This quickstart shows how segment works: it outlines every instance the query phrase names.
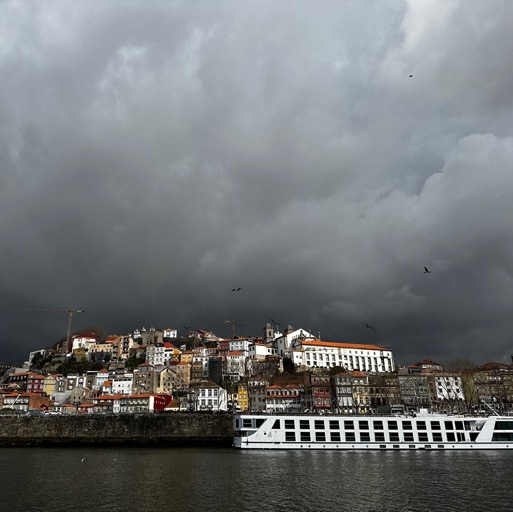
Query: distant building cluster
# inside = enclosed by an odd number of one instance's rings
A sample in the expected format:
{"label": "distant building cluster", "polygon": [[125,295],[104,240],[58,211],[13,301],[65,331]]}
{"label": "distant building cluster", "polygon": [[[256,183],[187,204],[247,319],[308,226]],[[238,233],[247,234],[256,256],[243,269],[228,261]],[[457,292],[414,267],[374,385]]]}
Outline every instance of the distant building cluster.
{"label": "distant building cluster", "polygon": [[447,370],[434,361],[426,360],[407,367],[396,367],[391,350],[375,345],[325,342],[305,330],[288,327],[281,333],[274,324],[267,323],[261,338],[234,337],[229,339],[220,338],[211,332],[199,330],[189,332],[187,336],[179,338],[176,329],[140,329],[126,335],[112,335],[100,340],[96,333],[80,333],[55,351],[44,349],[32,352],[23,368],[5,368],[0,381],[0,412],[6,413],[49,414],[106,414],[175,411],[290,413],[299,412],[368,414],[429,409],[435,412],[468,413],[497,411],[503,413],[513,410],[513,366],[491,363],[478,367]]}

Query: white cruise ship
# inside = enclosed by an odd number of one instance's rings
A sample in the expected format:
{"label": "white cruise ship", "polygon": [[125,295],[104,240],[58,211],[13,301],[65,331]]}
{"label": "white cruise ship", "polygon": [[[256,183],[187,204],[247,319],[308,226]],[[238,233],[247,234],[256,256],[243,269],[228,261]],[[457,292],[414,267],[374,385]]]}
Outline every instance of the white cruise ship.
{"label": "white cruise ship", "polygon": [[234,416],[234,447],[240,449],[304,449],[337,450],[410,450],[513,449],[513,416],[478,416],[472,417],[418,413],[414,415],[393,416],[389,415],[376,416],[304,415],[282,414],[239,414]]}

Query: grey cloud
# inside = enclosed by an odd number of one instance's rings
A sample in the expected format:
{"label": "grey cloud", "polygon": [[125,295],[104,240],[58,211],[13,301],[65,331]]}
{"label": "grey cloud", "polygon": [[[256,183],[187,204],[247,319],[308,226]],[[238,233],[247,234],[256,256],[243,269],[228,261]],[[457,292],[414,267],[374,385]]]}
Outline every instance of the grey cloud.
{"label": "grey cloud", "polygon": [[[404,364],[421,357],[446,360],[458,356],[504,360],[510,356],[512,235],[510,230],[512,183],[511,82],[511,6],[503,2],[326,2],[321,10],[316,2],[212,2],[143,2],[104,2],[94,8],[87,2],[6,3],[1,6],[0,65],[4,78],[0,84],[0,267],[2,326],[0,333],[0,358],[23,358],[28,350],[48,345],[64,334],[66,318],[25,313],[35,307],[80,307],[87,311],[75,325],[102,325],[110,332],[126,332],[143,325],[191,325],[229,335],[228,318],[263,324],[268,318],[318,332],[327,339],[388,344]],[[376,326],[376,333],[364,328],[364,322]],[[235,286],[244,288],[240,294],[229,294]],[[433,274],[423,275],[424,264]]]}

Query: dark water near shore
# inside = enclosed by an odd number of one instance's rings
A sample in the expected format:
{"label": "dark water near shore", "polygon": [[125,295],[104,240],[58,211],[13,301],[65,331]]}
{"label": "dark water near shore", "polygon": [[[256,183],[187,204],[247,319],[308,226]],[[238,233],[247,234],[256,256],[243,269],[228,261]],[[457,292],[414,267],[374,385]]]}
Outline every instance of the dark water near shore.
{"label": "dark water near shore", "polygon": [[280,451],[264,452],[201,448],[171,448],[161,449],[127,448],[14,448],[0,450],[0,506],[2,511],[102,512],[111,511],[262,511],[349,511],[353,512],[458,511],[513,511],[513,452],[354,452]]}

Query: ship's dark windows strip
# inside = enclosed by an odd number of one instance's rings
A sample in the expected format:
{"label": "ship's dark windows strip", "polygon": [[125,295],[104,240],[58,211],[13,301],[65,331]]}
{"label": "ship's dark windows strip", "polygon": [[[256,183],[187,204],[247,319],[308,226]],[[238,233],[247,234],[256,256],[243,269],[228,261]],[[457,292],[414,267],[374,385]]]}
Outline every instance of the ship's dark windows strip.
{"label": "ship's dark windows strip", "polygon": [[368,421],[364,420],[360,420],[359,422],[359,426],[360,430],[368,430],[369,428]]}
{"label": "ship's dark windows strip", "polygon": [[377,421],[377,420],[373,422],[374,428],[376,430],[383,430],[383,422],[381,421]]}
{"label": "ship's dark windows strip", "polygon": [[431,421],[431,429],[434,430],[441,430],[440,422],[438,421]]}
{"label": "ship's dark windows strip", "polygon": [[326,437],[325,432],[317,432],[315,433],[316,441],[324,442],[326,441]]}
{"label": "ship's dark windows strip", "polygon": [[251,419],[243,419],[243,427],[251,427],[252,425]]}
{"label": "ship's dark windows strip", "polygon": [[335,442],[339,442],[341,441],[340,432],[331,432],[331,441]]}
{"label": "ship's dark windows strip", "polygon": [[280,420],[278,419],[276,419],[272,427],[272,429],[280,429]]}
{"label": "ship's dark windows strip", "polygon": [[390,435],[390,441],[393,442],[399,442],[399,434],[395,432],[391,432]]}
{"label": "ship's dark windows strip", "polygon": [[309,420],[300,420],[300,429],[304,429],[309,430],[310,426],[308,425],[310,424]]}
{"label": "ship's dark windows strip", "polygon": [[404,441],[407,442],[412,442],[414,441],[413,434],[413,433],[406,432],[408,433],[404,433]]}
{"label": "ship's dark windows strip", "polygon": [[419,442],[426,442],[428,441],[428,437],[427,433],[423,432],[421,432],[418,434],[419,438]]}
{"label": "ship's dark windows strip", "polygon": [[455,421],[455,429],[458,430],[462,430],[464,429],[463,424],[463,422],[461,421]]}
{"label": "ship's dark windows strip", "polygon": [[499,420],[501,421],[496,421],[495,428],[495,430],[512,430],[513,432],[513,421],[509,421]]}
{"label": "ship's dark windows strip", "polygon": [[455,434],[452,432],[447,432],[447,441],[450,442],[454,442],[455,440]]}
{"label": "ship's dark windows strip", "polygon": [[285,429],[293,429],[295,428],[295,424],[294,420],[287,420],[286,418],[285,423]]}
{"label": "ship's dark windows strip", "polygon": [[375,441],[377,442],[381,442],[385,441],[385,436],[383,432],[376,432],[375,435]]}
{"label": "ship's dark windows strip", "polygon": [[448,420],[444,421],[445,429],[448,430],[453,430],[453,422],[451,421],[446,421]]}
{"label": "ship's dark windows strip", "polygon": [[349,430],[354,430],[354,424],[352,420],[345,420],[344,423],[344,429]]}
{"label": "ship's dark windows strip", "polygon": [[433,435],[433,442],[441,442],[443,441],[441,433],[434,432]]}
{"label": "ship's dark windows strip", "polygon": [[318,430],[323,430],[325,427],[324,420],[315,420],[315,429]]}
{"label": "ship's dark windows strip", "polygon": [[350,442],[354,442],[356,440],[354,432],[347,432],[346,435],[346,441]]}
{"label": "ship's dark windows strip", "polygon": [[335,420],[329,420],[330,430],[338,430],[340,425],[339,426],[339,421]]}
{"label": "ship's dark windows strip", "polygon": [[296,436],[295,432],[291,432],[287,431],[286,433],[285,431],[285,439],[286,441],[295,442],[296,440]]}
{"label": "ship's dark windows strip", "polygon": [[497,433],[498,432],[494,433],[492,437],[492,441],[513,441],[513,433],[509,433],[505,432]]}
{"label": "ship's dark windows strip", "polygon": [[397,421],[393,420],[389,420],[391,421],[388,421],[388,426],[389,430],[397,430],[398,428],[398,426]]}
{"label": "ship's dark windows strip", "polygon": [[311,441],[310,434],[309,432],[301,432],[301,441],[309,442]]}
{"label": "ship's dark windows strip", "polygon": [[412,425],[411,421],[403,421],[402,424],[403,430],[412,430]]}
{"label": "ship's dark windows strip", "polygon": [[426,422],[424,421],[417,421],[417,430],[426,430]]}
{"label": "ship's dark windows strip", "polygon": [[370,440],[370,434],[367,432],[362,432],[360,435],[360,440],[363,442],[369,442]]}

